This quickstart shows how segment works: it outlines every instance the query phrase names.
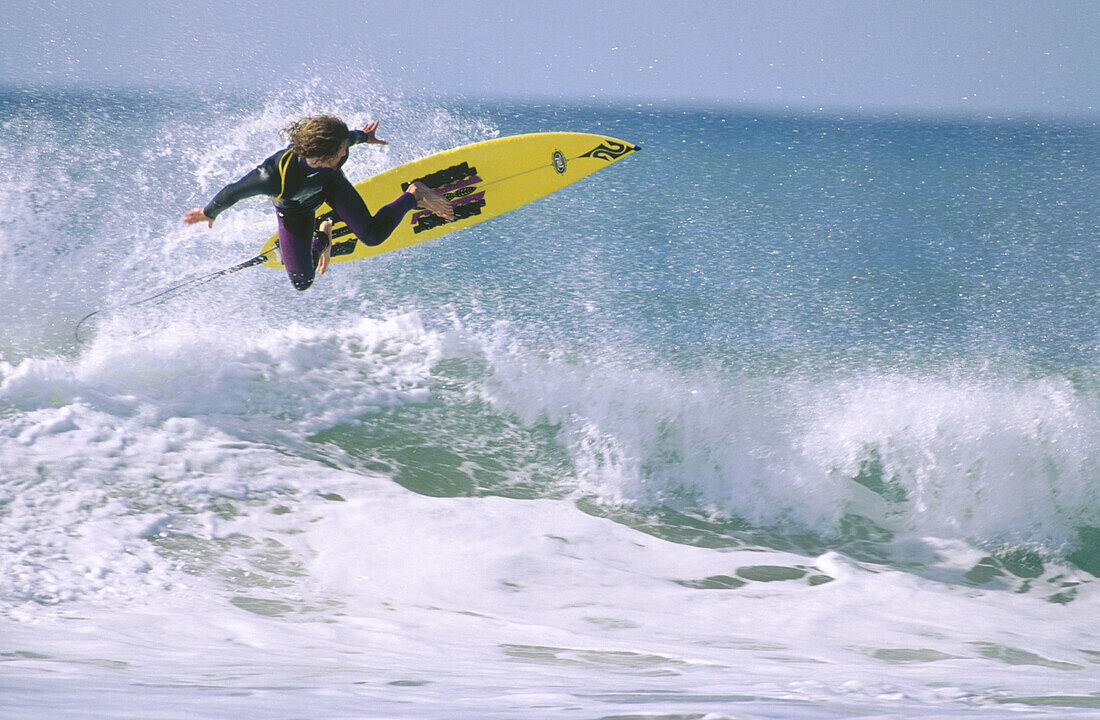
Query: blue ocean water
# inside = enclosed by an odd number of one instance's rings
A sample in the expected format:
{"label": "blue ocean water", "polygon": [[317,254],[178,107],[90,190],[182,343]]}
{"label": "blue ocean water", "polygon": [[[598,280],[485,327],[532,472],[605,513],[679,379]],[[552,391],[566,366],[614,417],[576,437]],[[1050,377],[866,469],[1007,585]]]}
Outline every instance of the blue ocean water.
{"label": "blue ocean water", "polygon": [[[5,315],[0,350],[0,717],[478,717],[1100,717],[1096,578],[1100,573],[1100,408],[1097,259],[1100,134],[1094,122],[767,114],[732,108],[409,99],[346,80],[207,102],[151,91],[7,91],[0,95],[0,289]],[[180,217],[279,147],[278,129],[292,119],[330,111],[356,124],[380,118],[387,149],[354,148],[346,172],[353,180],[441,149],[509,134],[559,130],[601,133],[642,145],[643,151],[524,209],[439,240],[333,269],[307,293],[295,293],[281,272],[252,268],[154,306],[125,303],[251,257],[275,227],[270,206],[258,198],[227,211],[212,228],[183,226]],[[102,307],[91,332],[74,337],[76,320]]]}

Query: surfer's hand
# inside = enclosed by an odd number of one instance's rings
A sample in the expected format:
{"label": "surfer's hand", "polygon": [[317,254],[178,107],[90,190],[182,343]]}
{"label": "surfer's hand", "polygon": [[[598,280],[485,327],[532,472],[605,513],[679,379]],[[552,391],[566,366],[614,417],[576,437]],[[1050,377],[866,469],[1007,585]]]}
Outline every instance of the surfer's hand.
{"label": "surfer's hand", "polygon": [[362,141],[367,144],[371,144],[388,145],[388,142],[376,138],[375,133],[379,125],[379,121],[375,121],[372,123],[368,123],[363,127],[362,131],[366,136],[365,140]]}
{"label": "surfer's hand", "polygon": [[207,216],[206,215],[203,208],[195,208],[186,212],[183,219],[185,223],[190,225],[205,221],[208,223],[208,227],[212,227],[214,219]]}
{"label": "surfer's hand", "polygon": [[409,186],[408,190],[418,202],[419,207],[429,211],[449,221],[454,220],[454,210],[451,202],[442,195],[419,181],[415,181]]}

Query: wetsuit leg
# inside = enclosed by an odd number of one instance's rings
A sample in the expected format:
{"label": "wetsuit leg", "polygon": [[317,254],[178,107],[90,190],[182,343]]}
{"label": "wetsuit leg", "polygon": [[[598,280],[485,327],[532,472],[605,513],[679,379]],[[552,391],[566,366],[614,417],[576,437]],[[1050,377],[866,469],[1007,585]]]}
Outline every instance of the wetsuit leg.
{"label": "wetsuit leg", "polygon": [[404,193],[391,203],[380,209],[378,213],[372,216],[362,198],[342,173],[332,184],[326,199],[337,215],[364,245],[376,246],[385,241],[408,212],[416,208],[417,203],[414,197],[408,193]]}
{"label": "wetsuit leg", "polygon": [[297,290],[304,291],[312,285],[314,279],[316,262],[313,250],[315,216],[312,212],[290,214],[278,213],[278,229],[280,249],[284,266],[292,283]]}

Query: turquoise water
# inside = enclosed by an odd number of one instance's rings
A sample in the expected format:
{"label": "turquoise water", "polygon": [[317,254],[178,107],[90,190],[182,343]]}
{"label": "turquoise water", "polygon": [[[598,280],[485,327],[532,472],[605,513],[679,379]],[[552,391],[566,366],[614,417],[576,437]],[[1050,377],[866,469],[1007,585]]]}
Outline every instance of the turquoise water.
{"label": "turquoise water", "polygon": [[[154,92],[6,92],[0,96],[0,160],[14,171],[0,190],[0,299],[8,310],[0,339],[0,646],[4,717],[187,717],[921,717],[1095,716],[1100,639],[1094,625],[1100,557],[1100,394],[1096,365],[1098,133],[1094,123],[768,115],[733,109],[639,105],[581,106],[394,99],[367,85],[336,90],[320,82],[300,91],[218,99],[205,106]],[[298,295],[280,272],[252,268],[162,304],[104,312],[87,336],[73,337],[77,319],[252,257],[274,226],[270,207],[257,198],[226,212],[212,230],[184,227],[179,217],[278,147],[277,129],[299,115],[325,111],[358,123],[380,118],[388,149],[355,149],[346,171],[354,179],[451,146],[517,133],[560,130],[602,133],[642,145],[642,152],[515,213],[413,248],[335,267],[310,291]]]}

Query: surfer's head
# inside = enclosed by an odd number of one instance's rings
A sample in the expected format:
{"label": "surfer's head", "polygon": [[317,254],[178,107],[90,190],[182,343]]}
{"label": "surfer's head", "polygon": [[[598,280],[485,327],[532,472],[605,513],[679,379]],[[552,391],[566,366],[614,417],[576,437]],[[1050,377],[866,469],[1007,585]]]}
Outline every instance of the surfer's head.
{"label": "surfer's head", "polygon": [[300,157],[308,159],[341,159],[346,150],[346,144],[349,137],[349,129],[341,119],[330,115],[319,115],[301,119],[284,128],[282,132],[290,141],[292,151]]}

